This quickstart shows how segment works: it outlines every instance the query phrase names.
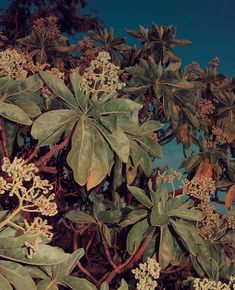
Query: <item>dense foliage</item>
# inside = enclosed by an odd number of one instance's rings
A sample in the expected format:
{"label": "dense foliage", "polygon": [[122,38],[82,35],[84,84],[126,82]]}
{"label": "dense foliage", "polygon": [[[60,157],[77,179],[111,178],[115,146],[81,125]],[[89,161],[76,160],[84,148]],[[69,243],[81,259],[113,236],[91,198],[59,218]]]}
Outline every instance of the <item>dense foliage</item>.
{"label": "dense foliage", "polygon": [[[10,290],[101,289],[141,289],[234,289],[234,222],[232,207],[235,202],[235,82],[218,73],[218,59],[214,58],[204,70],[195,62],[183,70],[174,49],[191,43],[187,39],[176,39],[176,27],[158,26],[154,22],[149,30],[141,26],[138,31],[126,30],[140,42],[135,46],[126,45],[123,37],[114,36],[112,28],[92,31],[75,45],[69,45],[68,39],[62,35],[55,16],[35,20],[30,34],[17,40],[13,46],[5,45],[6,37],[2,35],[0,58],[0,133],[1,156],[0,199],[0,290]],[[185,158],[182,163],[183,173],[158,167],[158,158],[164,158],[161,147],[172,141],[184,152]],[[224,214],[217,212],[215,203],[225,204]],[[225,201],[221,196],[226,191]]]}

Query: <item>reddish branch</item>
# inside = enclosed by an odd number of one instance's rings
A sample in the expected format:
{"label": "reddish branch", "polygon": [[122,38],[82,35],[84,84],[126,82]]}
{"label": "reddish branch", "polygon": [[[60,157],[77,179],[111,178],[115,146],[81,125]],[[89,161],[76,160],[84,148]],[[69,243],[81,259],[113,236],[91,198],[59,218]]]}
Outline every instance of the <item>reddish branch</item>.
{"label": "reddish branch", "polygon": [[98,283],[99,286],[103,281],[107,281],[109,283],[113,280],[116,275],[121,274],[126,271],[133,268],[136,262],[141,259],[142,256],[148,247],[152,239],[155,232],[155,228],[144,241],[142,244],[124,263],[119,265],[114,269],[103,277]]}
{"label": "reddish branch", "polygon": [[171,268],[165,271],[163,270],[161,270],[161,274],[165,275],[174,274],[183,270],[184,269],[190,267],[188,266],[192,266],[191,265],[190,261],[189,263],[185,264],[180,267],[172,269]]}
{"label": "reddish branch", "polygon": [[162,138],[162,140],[161,138],[159,142],[161,146],[165,145],[171,142],[176,136],[174,133],[171,133],[171,134],[165,137]]}
{"label": "reddish branch", "polygon": [[70,141],[72,134],[71,132],[60,144],[56,145],[48,152],[44,155],[38,160],[35,163],[36,166],[41,170],[54,155],[55,154],[68,145]]}
{"label": "reddish branch", "polygon": [[1,136],[2,150],[4,157],[10,158],[9,157],[9,152],[8,154],[7,144],[6,133],[4,125],[4,122],[2,118],[0,118],[0,132]]}
{"label": "reddish branch", "polygon": [[113,268],[113,269],[117,269],[117,265],[113,262],[109,249],[109,247],[108,243],[107,243],[105,238],[103,234],[102,227],[101,225],[100,227],[100,234],[102,242],[102,244],[104,248],[107,259],[110,264]]}
{"label": "reddish branch", "polygon": [[35,150],[32,150],[28,157],[25,159],[25,163],[27,164],[28,163],[35,157],[38,152],[40,148],[41,147],[37,146],[33,149]]}
{"label": "reddish branch", "polygon": [[[77,262],[77,266],[81,272],[85,274],[88,278],[96,284],[97,284],[98,281],[95,278],[90,272],[85,269],[79,261]],[[75,252],[78,248],[78,231],[75,230],[73,236],[73,249]]]}

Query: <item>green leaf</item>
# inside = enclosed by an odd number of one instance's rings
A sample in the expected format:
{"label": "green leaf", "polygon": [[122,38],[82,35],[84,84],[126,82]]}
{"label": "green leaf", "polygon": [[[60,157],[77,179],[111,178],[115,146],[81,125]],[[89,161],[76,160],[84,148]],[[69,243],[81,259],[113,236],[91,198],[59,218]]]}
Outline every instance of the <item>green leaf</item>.
{"label": "green leaf", "polygon": [[197,255],[197,260],[203,269],[206,273],[209,278],[216,281],[217,280],[219,279],[219,267],[215,260],[212,258],[202,257],[204,256],[199,255],[198,257]]}
{"label": "green leaf", "polygon": [[90,224],[94,223],[95,224],[97,223],[95,219],[90,215],[84,212],[79,209],[75,209],[77,210],[72,210],[66,213],[65,216],[67,218],[71,221],[76,223],[79,224]]}
{"label": "green leaf", "polygon": [[144,172],[147,177],[150,177],[151,174],[153,169],[153,164],[152,160],[146,151],[142,149],[141,156],[140,165]]}
{"label": "green leaf", "polygon": [[0,290],[13,290],[13,289],[7,279],[0,273]]}
{"label": "green leaf", "polygon": [[151,211],[150,219],[151,225],[155,226],[159,226],[160,227],[169,223],[169,217],[167,213],[165,211],[165,206],[163,201],[158,202],[160,203],[155,204]]}
{"label": "green leaf", "polygon": [[10,98],[19,96],[23,97],[25,96],[29,96],[38,91],[42,87],[43,83],[39,76],[36,74],[34,75],[33,75],[24,79],[18,80],[12,80],[7,84],[9,85],[5,88],[5,98]]}
{"label": "green leaf", "polygon": [[151,139],[150,137],[146,136],[136,136],[132,138],[135,139],[141,146],[144,150],[152,156],[154,157],[161,158],[163,157],[162,150],[161,146],[156,142]]}
{"label": "green leaf", "polygon": [[168,215],[171,216],[179,217],[188,220],[195,221],[199,221],[203,220],[204,216],[204,214],[200,211],[196,209],[182,210],[181,211],[177,209],[177,210],[172,211],[169,213],[168,211]]}
{"label": "green leaf", "polygon": [[162,128],[162,124],[159,121],[151,120],[149,121],[148,121],[142,124],[140,128],[142,133],[147,135]]}
{"label": "green leaf", "polygon": [[33,101],[28,99],[24,99],[23,97],[17,97],[14,101],[10,101],[14,104],[21,108],[30,118],[34,118],[38,117],[41,113],[41,111],[38,105]]}
{"label": "green leaf", "polygon": [[[189,200],[176,208],[171,209],[167,211],[167,213],[169,216],[173,216],[182,218],[187,220],[198,221],[202,220],[204,218],[204,214],[199,210],[191,207],[194,205],[194,204],[192,200],[190,198]],[[174,202],[173,200],[172,202]]]}
{"label": "green leaf", "polygon": [[10,155],[12,154],[13,147],[15,138],[16,138],[17,132],[19,125],[10,121],[6,120],[4,120],[5,133],[6,133],[7,148]]}
{"label": "green leaf", "polygon": [[130,151],[130,145],[129,140],[125,133],[119,128],[113,133],[106,133],[105,136],[106,139],[112,148],[121,160],[123,162],[127,164]]}
{"label": "green leaf", "polygon": [[99,216],[99,220],[103,222],[104,223],[119,223],[120,219],[121,221],[122,215],[121,210],[119,209],[109,209],[111,210],[107,210],[100,212]]}
{"label": "green leaf", "polygon": [[113,114],[117,115],[130,113],[135,111],[139,111],[142,107],[142,105],[138,104],[138,103],[128,99],[119,98],[117,99],[112,99],[104,103],[99,107],[100,111],[100,115],[108,115]]}
{"label": "green leaf", "polygon": [[145,209],[139,209],[135,210],[131,210],[129,214],[128,213],[127,218],[122,221],[119,225],[119,226],[124,227],[128,226],[129,225],[133,224],[141,220],[147,216],[148,211]]}
{"label": "green leaf", "polygon": [[115,190],[122,184],[123,180],[122,171],[123,165],[122,161],[117,157],[119,156],[115,156],[114,168],[113,173],[114,174],[113,185],[114,190]]}
{"label": "green leaf", "polygon": [[184,108],[183,109],[183,110],[186,114],[189,120],[194,128],[199,129],[200,125],[199,121],[196,115],[190,112],[188,109]]}
{"label": "green leaf", "polygon": [[166,269],[169,264],[170,264],[174,251],[174,247],[173,240],[174,238],[168,228],[168,226],[162,226],[161,229],[160,239],[159,252],[159,262],[162,269]]}
{"label": "green leaf", "polygon": [[42,146],[48,145],[52,143],[56,143],[65,130],[70,126],[72,130],[72,127],[78,119],[78,115],[76,111],[72,110],[64,109],[60,109],[58,110],[53,110],[45,113],[38,117],[35,121],[32,127],[31,132],[31,133],[34,138],[39,140],[39,145]]}
{"label": "green leaf", "polygon": [[35,290],[37,289],[35,284],[29,274],[24,268],[24,267],[17,263],[8,261],[1,260],[0,263],[0,273],[14,286],[16,290],[20,290],[24,289],[31,290]]}
{"label": "green leaf", "polygon": [[145,192],[145,191],[140,188],[133,186],[128,186],[127,185],[128,189],[137,200],[144,205],[149,208],[151,208],[153,205],[152,201],[149,199]]}
{"label": "green leaf", "polygon": [[121,281],[121,285],[120,286],[117,290],[128,290],[129,288],[127,283],[123,278]]}
{"label": "green leaf", "polygon": [[52,73],[47,71],[40,71],[40,75],[45,82],[52,91],[59,97],[68,104],[72,106],[73,108],[77,109],[78,107],[77,103],[74,96],[70,90],[66,87],[62,80],[55,76],[56,75]]}
{"label": "green leaf", "polygon": [[195,230],[192,226],[192,225],[184,223],[180,221],[176,221],[170,220],[171,223],[175,230],[182,239],[183,240],[185,245],[189,251],[192,255],[196,256],[196,255],[198,251],[198,246],[196,242],[192,233],[192,231],[196,231]]}
{"label": "green leaf", "polygon": [[105,239],[110,247],[112,246],[112,241],[111,232],[109,228],[106,224],[102,224],[102,231]]}
{"label": "green leaf", "polygon": [[56,265],[52,265],[52,267],[53,277],[57,280],[61,282],[63,282],[64,277],[70,275],[77,263],[84,255],[84,250],[82,249],[78,249],[68,256],[68,259],[62,263]]}
{"label": "green leaf", "polygon": [[130,255],[133,254],[134,251],[141,241],[143,239],[152,231],[153,227],[149,225],[147,219],[143,219],[143,220],[135,224],[128,233],[127,238],[126,244],[127,250]]}
{"label": "green leaf", "polygon": [[90,283],[89,281],[83,278],[79,278],[70,276],[65,278],[63,282],[72,289],[75,290],[97,290],[97,289],[94,284]]}
{"label": "green leaf", "polygon": [[74,176],[75,181],[82,186],[85,185],[89,176],[89,170],[91,166],[92,161],[92,157],[94,149],[94,138],[92,129],[88,122],[83,119],[81,119],[77,125],[72,138],[72,144],[71,149],[67,157],[67,161],[68,165],[72,168]]}
{"label": "green leaf", "polygon": [[[27,258],[28,251],[26,247],[20,246],[17,243],[15,247],[13,247],[5,243],[5,245],[1,245],[0,252],[0,256],[14,261],[22,262],[26,264],[37,265],[48,265],[57,264],[62,262],[67,259],[68,255],[64,253],[61,249],[47,245],[42,244],[38,246],[38,252],[31,259]],[[7,242],[11,242],[9,238],[5,238],[6,243]]]}
{"label": "green leaf", "polygon": [[107,281],[105,281],[101,284],[100,289],[101,290],[109,290],[109,285]]}
{"label": "green leaf", "polygon": [[187,172],[191,172],[195,166],[196,167],[199,164],[202,159],[203,158],[199,155],[193,155],[189,157],[184,160],[181,165],[181,169],[183,166]]}
{"label": "green leaf", "polygon": [[11,121],[21,124],[30,126],[32,123],[32,121],[24,111],[16,105],[0,101],[0,115]]}
{"label": "green leaf", "polygon": [[37,290],[59,290],[58,286],[57,285],[56,281],[50,280],[46,280],[48,279],[40,281],[37,285]]}
{"label": "green leaf", "polygon": [[30,265],[26,265],[28,266],[24,266],[24,267],[33,279],[49,279],[49,276],[41,269],[40,268],[40,267],[32,265],[32,266]]}
{"label": "green leaf", "polygon": [[142,154],[142,150],[140,146],[133,140],[131,140],[130,145],[131,145],[130,150],[130,155],[134,166],[137,167],[139,165],[141,158]]}
{"label": "green leaf", "polygon": [[202,269],[202,268],[198,262],[195,256],[192,255],[190,256],[194,270],[196,271],[198,275],[202,277],[203,275],[204,277],[205,273]]}
{"label": "green leaf", "polygon": [[100,132],[93,126],[92,125],[92,129],[94,138],[94,148],[92,156],[92,160],[88,175],[87,185],[87,189],[89,190],[94,187],[101,183],[106,176],[109,172],[110,165],[109,161],[109,157],[108,154],[112,154],[112,152],[106,141],[104,139]]}
{"label": "green leaf", "polygon": [[81,86],[81,79],[80,74],[78,69],[75,69],[70,75],[70,80],[72,84],[73,89],[76,99],[77,102],[82,111],[85,112],[87,107],[88,100],[87,96],[83,93]]}

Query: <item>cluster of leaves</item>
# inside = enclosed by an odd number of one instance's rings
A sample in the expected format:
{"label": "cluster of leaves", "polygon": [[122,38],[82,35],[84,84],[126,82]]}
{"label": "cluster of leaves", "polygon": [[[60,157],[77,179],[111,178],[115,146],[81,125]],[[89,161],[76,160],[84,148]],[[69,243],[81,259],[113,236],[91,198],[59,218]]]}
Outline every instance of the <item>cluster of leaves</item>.
{"label": "cluster of leaves", "polygon": [[[88,35],[93,39],[81,49],[77,46],[69,46],[51,17],[35,21],[30,35],[17,40],[12,50],[24,52],[30,60],[25,77],[16,79],[7,71],[0,79],[0,133],[1,157],[12,159],[20,156],[26,163],[33,162],[37,167],[41,176],[46,178],[54,185],[58,215],[47,219],[53,226],[54,235],[50,246],[41,244],[31,259],[27,258],[27,245],[36,238],[19,231],[23,218],[30,222],[36,213],[16,215],[12,223],[4,223],[0,231],[0,289],[51,289],[118,289],[122,290],[133,289],[135,282],[130,270],[149,257],[155,257],[161,267],[161,271],[158,285],[159,289],[184,289],[189,277],[207,277],[212,280],[225,280],[234,273],[233,256],[234,221],[232,217],[232,206],[235,200],[234,153],[235,136],[234,131],[235,101],[234,82],[217,73],[217,59],[213,60],[204,72],[195,62],[183,71],[178,57],[174,55],[173,48],[191,43],[186,40],[177,40],[175,27],[158,26],[154,23],[150,30],[140,26],[139,31],[127,32],[142,41],[140,47],[127,46],[123,37],[114,37],[112,29],[101,29]],[[227,216],[221,214],[210,238],[205,240],[199,231],[207,215],[198,207],[198,200],[180,188],[170,192],[165,182],[173,184],[173,177],[164,178],[159,169],[153,169],[153,160],[162,157],[162,146],[176,138],[183,146],[185,157],[182,165],[189,180],[197,177],[212,178],[217,190],[208,198],[215,202],[225,203],[228,209]],[[0,196],[1,220],[8,220],[17,206],[17,199],[10,203],[8,198]],[[106,81],[113,78],[119,76],[118,85],[108,90]],[[97,64],[113,68],[106,76]],[[227,192],[225,202],[219,199],[221,189]],[[95,96],[89,90],[90,83],[100,93]],[[9,181],[9,177],[2,173],[3,180]],[[192,145],[198,147],[198,151],[191,151]],[[58,246],[71,253],[66,255]],[[50,31],[45,24],[53,24]],[[0,53],[7,49],[3,44]],[[99,89],[103,84],[107,90]],[[80,55],[73,53],[76,48]],[[20,64],[15,61],[17,69]]]}
{"label": "cluster of leaves", "polygon": [[8,8],[1,11],[1,17],[0,24],[1,30],[7,37],[10,42],[12,42],[21,37],[27,36],[30,32],[33,21],[41,17],[46,17],[53,15],[59,19],[61,30],[66,33],[70,34],[74,34],[78,32],[84,32],[94,28],[100,25],[100,23],[97,17],[91,16],[83,13],[83,9],[91,8],[86,0],[78,0],[70,1],[64,0],[52,1],[42,0],[44,1],[30,0],[12,0]]}

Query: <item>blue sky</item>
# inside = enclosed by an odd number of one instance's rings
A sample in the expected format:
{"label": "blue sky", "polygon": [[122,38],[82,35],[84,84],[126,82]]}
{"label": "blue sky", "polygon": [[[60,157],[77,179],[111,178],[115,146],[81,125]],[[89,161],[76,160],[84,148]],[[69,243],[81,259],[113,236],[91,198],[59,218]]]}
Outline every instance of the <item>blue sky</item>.
{"label": "blue sky", "polygon": [[235,8],[235,0],[143,0],[90,0],[89,2],[97,11],[98,15],[104,22],[107,27],[112,26],[116,34],[128,36],[128,41],[132,40],[125,31],[126,28],[133,29],[137,29],[139,24],[149,28],[153,20],[160,25],[175,25],[177,28],[177,34],[179,38],[186,38],[192,41],[192,45],[183,48],[179,48],[175,50],[179,56],[183,58],[183,64],[187,64],[196,59],[203,67],[215,56],[219,57],[221,62],[220,71],[224,73],[230,77],[235,74],[235,18],[234,14]]}

